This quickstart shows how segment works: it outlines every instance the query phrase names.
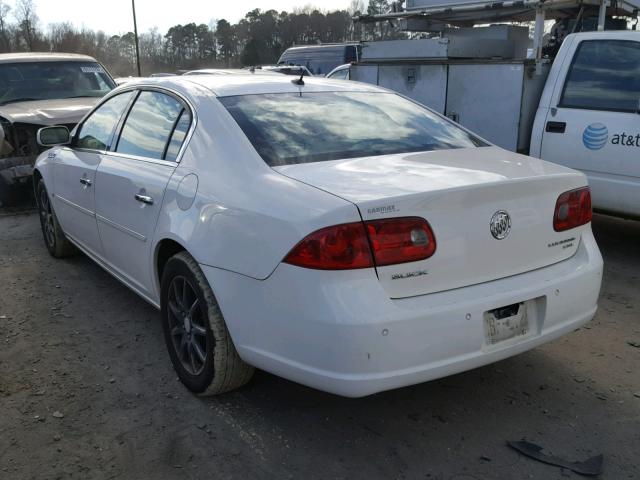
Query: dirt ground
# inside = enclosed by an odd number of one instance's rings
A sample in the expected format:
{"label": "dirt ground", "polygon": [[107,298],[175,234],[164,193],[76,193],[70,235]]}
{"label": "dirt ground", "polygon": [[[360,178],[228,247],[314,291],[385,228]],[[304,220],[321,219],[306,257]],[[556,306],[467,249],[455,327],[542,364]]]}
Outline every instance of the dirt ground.
{"label": "dirt ground", "polygon": [[529,479],[579,478],[576,474],[531,460],[506,447],[506,441],[525,438],[571,460],[582,460],[598,453],[604,453],[604,479],[640,479],[640,223],[598,216],[593,225],[605,259],[605,276],[597,318],[584,328],[543,347],[496,364],[437,381],[359,399],[346,399],[316,391],[259,371],[247,388],[216,398],[199,398],[188,393],[176,379],[165,348],[157,312],[82,255],[63,261],[52,259],[44,248],[36,214],[0,213],[0,479],[67,479],[316,478]]}

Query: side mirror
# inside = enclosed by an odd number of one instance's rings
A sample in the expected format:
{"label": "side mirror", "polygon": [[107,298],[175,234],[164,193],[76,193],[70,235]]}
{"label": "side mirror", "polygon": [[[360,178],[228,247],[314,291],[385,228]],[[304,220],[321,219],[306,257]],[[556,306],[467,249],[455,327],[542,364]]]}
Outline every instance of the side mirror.
{"label": "side mirror", "polygon": [[37,142],[40,146],[49,147],[60,145],[65,145],[69,144],[71,139],[69,129],[65,126],[50,126],[41,128],[37,132]]}

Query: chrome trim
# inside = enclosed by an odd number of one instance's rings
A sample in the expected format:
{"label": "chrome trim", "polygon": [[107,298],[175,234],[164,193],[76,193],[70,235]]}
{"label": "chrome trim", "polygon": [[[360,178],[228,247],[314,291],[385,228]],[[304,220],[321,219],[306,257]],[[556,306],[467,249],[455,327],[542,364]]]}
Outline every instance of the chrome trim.
{"label": "chrome trim", "polygon": [[147,238],[143,235],[132,230],[119,224],[108,219],[96,213],[95,218],[98,220],[110,226],[143,242],[146,242]]}
{"label": "chrome trim", "polygon": [[171,161],[154,159],[150,158],[127,154],[123,154],[118,152],[104,152],[104,155],[120,158],[128,159],[138,161],[142,161],[148,163],[150,163],[167,166],[175,168],[179,165],[175,161]]}
{"label": "chrome trim", "polygon": [[94,212],[70,201],[65,198],[58,195],[59,194],[54,194],[54,197],[66,204],[93,218],[96,216]]}
{"label": "chrome trim", "polygon": [[153,199],[151,196],[139,194],[135,194],[134,197],[137,201],[141,202],[146,204],[153,205]]}

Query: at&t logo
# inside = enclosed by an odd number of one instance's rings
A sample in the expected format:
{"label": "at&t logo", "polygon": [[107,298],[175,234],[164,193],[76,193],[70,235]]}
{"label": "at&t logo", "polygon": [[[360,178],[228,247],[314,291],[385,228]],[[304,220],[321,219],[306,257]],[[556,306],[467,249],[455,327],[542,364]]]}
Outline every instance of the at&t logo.
{"label": "at&t logo", "polygon": [[583,143],[585,147],[591,150],[598,150],[604,147],[607,142],[609,134],[607,127],[601,123],[593,123],[586,127],[583,133]]}

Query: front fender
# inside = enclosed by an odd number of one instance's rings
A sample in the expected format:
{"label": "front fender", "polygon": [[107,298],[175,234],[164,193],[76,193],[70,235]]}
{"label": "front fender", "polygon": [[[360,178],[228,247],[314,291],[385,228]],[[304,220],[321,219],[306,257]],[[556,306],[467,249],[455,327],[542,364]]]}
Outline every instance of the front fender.
{"label": "front fender", "polygon": [[[48,193],[51,198],[55,194],[55,183],[53,171],[54,165],[56,161],[58,153],[58,148],[55,147],[40,154],[36,159],[33,169],[34,179],[37,174],[43,179]],[[34,182],[34,192],[37,187],[35,180]]]}

